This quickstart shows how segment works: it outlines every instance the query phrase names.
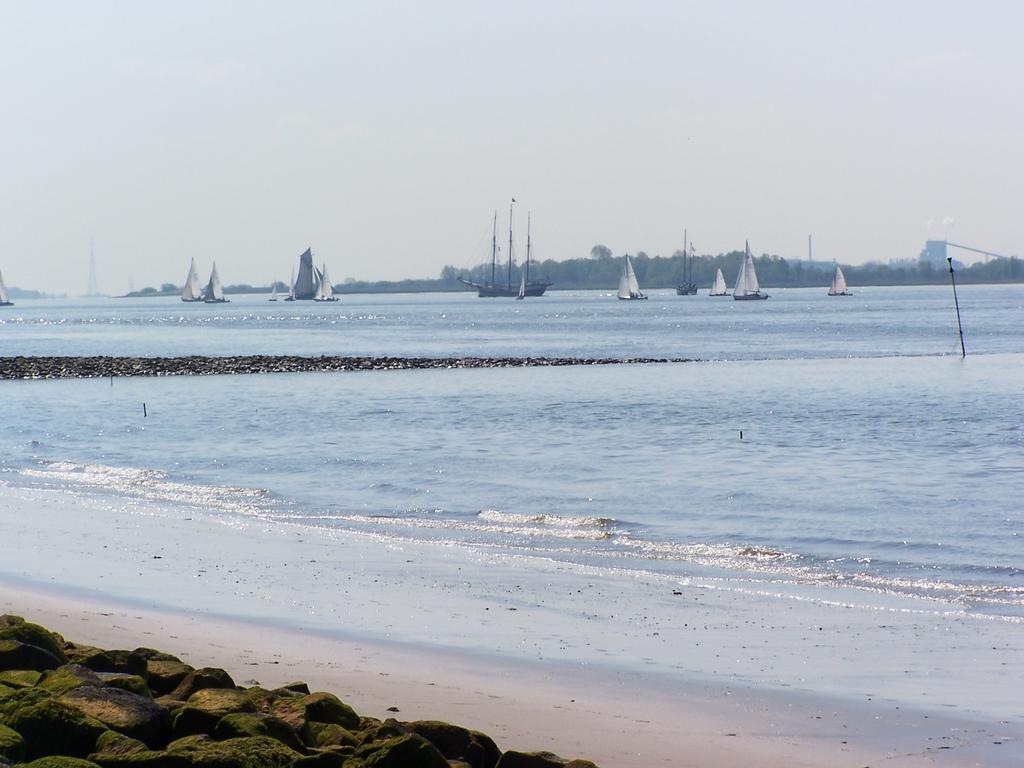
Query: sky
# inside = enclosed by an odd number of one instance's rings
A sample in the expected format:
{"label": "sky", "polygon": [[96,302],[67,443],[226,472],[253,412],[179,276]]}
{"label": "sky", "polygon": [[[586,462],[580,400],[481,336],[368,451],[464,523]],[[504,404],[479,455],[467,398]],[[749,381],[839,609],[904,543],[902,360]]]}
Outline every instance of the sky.
{"label": "sky", "polygon": [[498,210],[499,240],[507,237],[509,200],[515,196],[516,254],[522,259],[528,210],[536,259],[585,257],[600,242],[617,253],[670,254],[681,247],[685,228],[701,254],[743,249],[806,259],[808,234],[814,234],[814,258],[849,263],[916,257],[929,236],[1007,254],[1024,254],[1020,209],[1024,194],[1023,4],[1018,2],[889,2],[521,0],[513,4],[478,0],[302,2],[98,0],[67,2],[0,0],[0,269],[9,285],[80,295],[86,290],[91,237],[101,292],[183,281],[192,257],[205,278],[214,259],[224,284],[284,281],[307,245],[336,280],[436,277],[445,264],[467,267],[488,259],[492,218]]}

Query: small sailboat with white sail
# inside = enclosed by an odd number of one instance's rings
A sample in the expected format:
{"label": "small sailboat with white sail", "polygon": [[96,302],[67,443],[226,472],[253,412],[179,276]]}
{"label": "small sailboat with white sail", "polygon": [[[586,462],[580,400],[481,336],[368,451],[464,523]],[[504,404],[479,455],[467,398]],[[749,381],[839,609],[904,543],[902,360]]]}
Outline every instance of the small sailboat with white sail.
{"label": "small sailboat with white sail", "polygon": [[709,296],[717,297],[728,296],[729,294],[726,282],[723,274],[721,268],[717,268],[716,274]]}
{"label": "small sailboat with white sail", "polygon": [[194,257],[192,257],[189,270],[185,284],[181,294],[181,300],[184,302],[198,302],[203,301],[202,288]]}
{"label": "small sailboat with white sail", "polygon": [[525,299],[526,293],[526,277],[524,272],[521,277],[521,283],[520,281],[519,291],[516,297],[516,300],[521,300]]}
{"label": "small sailboat with white sail", "polygon": [[291,275],[289,283],[289,292],[285,300],[290,302],[295,300],[295,275],[294,268],[292,268]]}
{"label": "small sailboat with white sail", "polygon": [[836,262],[835,269],[830,288],[828,292],[828,296],[848,296],[853,295],[848,290],[844,274],[839,264]]}
{"label": "small sailboat with white sail", "polygon": [[270,294],[269,301],[275,302],[278,301],[277,285],[277,281],[275,279],[272,283],[272,289]]}
{"label": "small sailboat with white sail", "polygon": [[2,277],[2,273],[0,273],[0,306],[13,306],[13,302],[10,301],[8,291]]}
{"label": "small sailboat with white sail", "polygon": [[765,300],[770,297],[760,290],[753,259],[747,242],[745,246],[745,254],[736,282],[733,292],[733,300]]}
{"label": "small sailboat with white sail", "polygon": [[620,280],[617,297],[621,300],[646,300],[648,297],[640,291],[634,268],[631,261],[630,257],[626,254],[623,274]]}
{"label": "small sailboat with white sail", "polygon": [[203,301],[206,303],[227,303],[228,301],[225,297],[215,262],[214,262],[209,281],[203,294]]}
{"label": "small sailboat with white sail", "polygon": [[320,302],[335,302],[339,299],[334,296],[333,289],[327,270],[325,263],[319,275],[319,282],[313,300]]}

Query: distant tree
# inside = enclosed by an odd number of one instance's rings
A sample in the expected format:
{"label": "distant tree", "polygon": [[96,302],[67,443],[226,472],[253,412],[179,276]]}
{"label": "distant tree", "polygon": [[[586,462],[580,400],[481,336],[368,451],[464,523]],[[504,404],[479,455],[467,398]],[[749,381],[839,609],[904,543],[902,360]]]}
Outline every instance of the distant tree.
{"label": "distant tree", "polygon": [[164,293],[170,293],[177,292],[181,288],[173,283],[168,283],[166,282],[161,284],[160,291]]}
{"label": "distant tree", "polygon": [[603,260],[612,259],[613,254],[610,248],[602,244],[598,244],[593,246],[590,252],[590,257],[594,259]]}
{"label": "distant tree", "polygon": [[440,280],[445,283],[453,283],[457,282],[460,272],[456,267],[448,265],[441,270],[440,276]]}

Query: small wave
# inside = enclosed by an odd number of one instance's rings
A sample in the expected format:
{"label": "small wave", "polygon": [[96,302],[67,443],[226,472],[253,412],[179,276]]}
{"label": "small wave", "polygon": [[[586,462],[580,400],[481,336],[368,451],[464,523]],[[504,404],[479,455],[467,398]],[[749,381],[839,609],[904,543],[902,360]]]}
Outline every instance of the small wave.
{"label": "small wave", "polygon": [[556,528],[580,529],[595,528],[605,530],[610,529],[619,522],[610,518],[583,516],[561,516],[545,514],[526,514],[505,512],[493,509],[484,509],[477,514],[477,518],[488,522],[512,525],[540,525]]}

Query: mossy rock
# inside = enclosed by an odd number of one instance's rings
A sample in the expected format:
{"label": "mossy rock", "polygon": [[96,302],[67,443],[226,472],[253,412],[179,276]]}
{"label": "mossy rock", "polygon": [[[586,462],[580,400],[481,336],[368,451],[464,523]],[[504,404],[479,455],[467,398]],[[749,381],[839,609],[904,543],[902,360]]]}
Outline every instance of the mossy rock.
{"label": "mossy rock", "polygon": [[176,659],[149,658],[146,662],[147,673],[146,677],[150,689],[159,696],[169,694],[175,690],[189,674],[195,671],[190,665],[183,663]]}
{"label": "mossy rock", "polygon": [[359,715],[349,706],[330,693],[318,692],[305,696],[301,700],[305,708],[305,714],[307,721],[311,721],[337,724],[349,729],[358,728],[360,721]]}
{"label": "mossy rock", "polygon": [[356,747],[360,745],[360,740],[350,731],[342,726],[332,723],[308,722],[302,733],[303,740],[309,747],[348,746]]}
{"label": "mossy rock", "polygon": [[14,763],[19,762],[24,759],[26,750],[24,738],[16,731],[4,725],[0,725],[0,762],[7,762]]}
{"label": "mossy rock", "polygon": [[255,712],[255,706],[245,692],[231,689],[222,689],[210,688],[197,691],[187,699],[187,706],[193,708],[216,715],[220,718],[230,714],[244,712]]}
{"label": "mossy rock", "polygon": [[72,690],[62,695],[60,701],[101,722],[109,728],[141,741],[151,746],[165,743],[170,733],[170,724],[167,712],[149,698],[121,689],[110,687],[83,686]]}
{"label": "mossy rock", "polygon": [[201,668],[188,673],[173,690],[166,694],[170,698],[187,701],[192,695],[198,691],[206,689],[236,689],[235,683],[227,672],[218,668]]}
{"label": "mossy rock", "polygon": [[0,723],[18,732],[25,740],[27,758],[33,758],[54,755],[84,756],[92,752],[97,739],[107,728],[101,722],[58,700],[49,692],[34,688],[17,691],[13,695],[0,700]]}
{"label": "mossy rock", "polygon": [[[95,753],[103,755],[122,756],[148,750],[147,746],[142,742],[113,730],[107,730],[98,737],[95,746]],[[95,761],[94,757],[89,757]]]}
{"label": "mossy rock", "polygon": [[126,690],[141,696],[152,699],[152,693],[145,679],[137,675],[117,672],[101,672],[97,675],[105,685]]}
{"label": "mossy rock", "polygon": [[511,750],[503,753],[497,764],[497,768],[598,768],[592,762],[584,760],[568,760],[550,752],[545,751],[526,753]]}
{"label": "mossy rock", "polygon": [[19,768],[99,768],[96,764],[88,760],[65,756],[46,756],[21,765]]}
{"label": "mossy rock", "polygon": [[362,744],[373,742],[378,742],[413,733],[413,730],[406,724],[401,723],[393,718],[389,718],[383,722],[378,721],[371,727],[357,733],[357,737]]}
{"label": "mossy rock", "polygon": [[289,724],[292,728],[301,733],[307,724],[306,709],[302,701],[302,697],[276,697],[270,701],[269,713]]}
{"label": "mossy rock", "polygon": [[148,673],[148,661],[143,657],[129,650],[98,650],[77,659],[78,663],[97,672],[120,673],[135,675],[145,678]]}
{"label": "mossy rock", "polygon": [[[263,688],[260,686],[252,686],[244,690],[245,694],[253,704],[257,712],[269,713],[273,702],[282,697],[280,693]],[[295,698],[298,694],[286,694]]]}
{"label": "mossy rock", "polygon": [[216,726],[212,734],[215,739],[220,740],[249,736],[265,736],[276,740],[298,752],[305,752],[305,746],[294,729],[282,720],[267,714],[247,712],[230,714],[222,717]]}
{"label": "mossy rock", "polygon": [[179,658],[171,654],[159,650],[146,647],[138,647],[132,652],[148,660],[158,660],[180,662]]}
{"label": "mossy rock", "polygon": [[502,754],[492,739],[484,734],[441,721],[417,721],[406,724],[412,731],[425,738],[440,750],[446,759],[463,761],[475,768],[494,768]]}
{"label": "mossy rock", "polygon": [[172,734],[175,739],[211,734],[222,716],[186,705],[170,713],[172,725]]}
{"label": "mossy rock", "polygon": [[42,677],[42,672],[34,670],[7,670],[0,673],[0,685],[4,685],[12,688],[23,688],[32,687],[36,685]]}
{"label": "mossy rock", "polygon": [[300,681],[289,683],[273,690],[284,695],[293,694],[309,695],[311,692],[307,683]]}
{"label": "mossy rock", "polygon": [[191,762],[188,758],[180,755],[171,755],[161,751],[151,751],[143,743],[112,731],[106,731],[97,741],[95,752],[87,758],[104,768],[190,768]]}
{"label": "mossy rock", "polygon": [[302,757],[294,762],[292,768],[342,768],[346,765],[347,759],[347,755],[336,752],[329,751],[325,751]]}
{"label": "mossy rock", "polygon": [[74,663],[62,666],[57,669],[47,672],[38,683],[38,687],[56,694],[62,694],[85,685],[100,687],[104,684],[100,677],[92,670],[78,664]]}
{"label": "mossy rock", "polygon": [[41,647],[14,639],[0,639],[0,670],[29,670],[42,671],[54,669],[63,664],[63,659]]}
{"label": "mossy rock", "polygon": [[59,665],[68,662],[64,651],[65,641],[59,634],[50,631],[39,625],[27,622],[23,618],[13,615],[5,614],[0,616],[0,640],[14,640],[40,648],[48,652],[59,660]]}
{"label": "mossy rock", "polygon": [[366,743],[357,749],[352,757],[353,765],[362,768],[449,768],[448,762],[439,750],[427,740],[417,734],[407,734],[380,742]]}
{"label": "mossy rock", "polygon": [[171,755],[179,755],[189,758],[193,765],[205,768],[289,768],[301,755],[272,738],[260,736],[235,738],[219,741],[196,736],[188,739],[181,739],[168,745],[167,753]]}

